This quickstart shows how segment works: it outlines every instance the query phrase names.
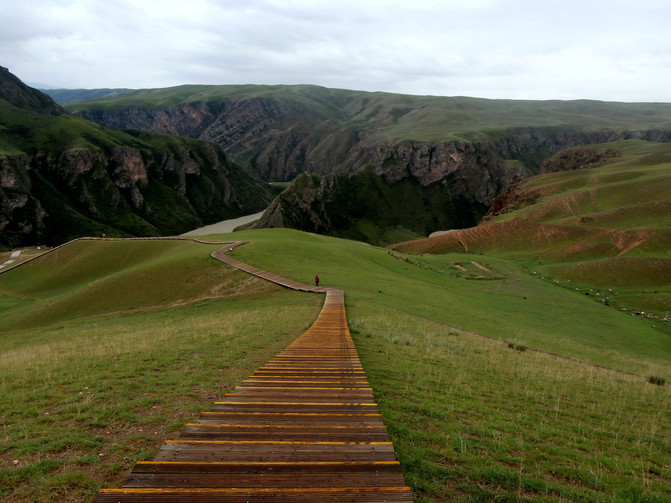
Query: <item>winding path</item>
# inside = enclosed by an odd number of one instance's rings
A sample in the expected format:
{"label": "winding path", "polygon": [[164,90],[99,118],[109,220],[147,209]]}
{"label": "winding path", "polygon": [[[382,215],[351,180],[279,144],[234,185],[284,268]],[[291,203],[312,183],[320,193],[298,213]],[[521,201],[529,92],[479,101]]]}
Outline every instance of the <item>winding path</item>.
{"label": "winding path", "polygon": [[243,243],[233,243],[215,252],[212,256],[234,267],[292,289],[326,294],[325,303],[316,321],[304,334],[218,402],[195,423],[186,425],[178,440],[165,442],[154,461],[137,463],[123,488],[101,490],[94,501],[98,503],[123,502],[360,502],[413,502],[410,488],[405,485],[399,465],[350,335],[346,317],[343,292],[335,289],[309,286],[256,269],[227,256],[226,252]]}

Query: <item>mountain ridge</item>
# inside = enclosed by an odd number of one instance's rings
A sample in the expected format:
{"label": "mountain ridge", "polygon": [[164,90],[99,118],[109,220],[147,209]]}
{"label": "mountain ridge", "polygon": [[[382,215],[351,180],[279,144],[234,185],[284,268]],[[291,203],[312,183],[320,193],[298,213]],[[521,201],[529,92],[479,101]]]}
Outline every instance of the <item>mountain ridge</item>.
{"label": "mountain ridge", "polygon": [[[537,173],[543,161],[563,149],[586,144],[632,139],[666,142],[671,141],[671,104],[602,102],[593,100],[549,101],[490,100],[479,98],[419,96],[364,92],[309,86],[187,86],[139,91],[121,97],[69,104],[67,110],[100,124],[151,130],[202,138],[219,144],[242,167],[268,181],[293,181],[303,173],[322,176],[318,185],[308,183],[310,176],[292,187],[270,208],[260,225],[283,226],[388,244],[373,227],[382,225],[389,230],[400,229],[400,235],[419,237],[448,226],[473,226],[486,212],[495,195],[513,180]],[[419,208],[422,216],[412,221],[403,217],[401,208]],[[357,200],[347,203],[343,199],[345,186]],[[397,197],[412,198],[392,208]],[[366,220],[365,231],[356,222]],[[381,208],[369,201],[379,201]]]}
{"label": "mountain ridge", "polygon": [[50,115],[61,115],[66,113],[64,109],[49,97],[43,93],[24,84],[5,67],[0,66],[0,98],[23,110],[34,111]]}

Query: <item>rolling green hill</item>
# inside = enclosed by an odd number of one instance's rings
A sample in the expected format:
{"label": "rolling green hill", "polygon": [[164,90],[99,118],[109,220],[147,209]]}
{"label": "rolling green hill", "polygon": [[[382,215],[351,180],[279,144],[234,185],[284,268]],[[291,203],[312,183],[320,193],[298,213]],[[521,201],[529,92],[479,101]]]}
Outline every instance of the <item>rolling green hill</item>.
{"label": "rolling green hill", "polygon": [[[287,230],[255,230],[234,235],[251,242],[232,253],[242,261],[306,283],[318,272],[325,286],[345,289],[349,324],[406,477],[419,501],[664,502],[671,478],[671,392],[647,381],[671,381],[671,328],[594,302],[592,298],[528,274],[523,262],[490,256],[454,254],[409,256],[361,243]],[[288,291],[232,270],[209,257],[212,246],[180,241],[78,241],[0,276],[0,408],[4,412],[0,442],[0,496],[15,501],[86,501],[102,486],[119,486],[137,460],[153,458],[161,443],[302,332],[319,311],[321,296]]]}
{"label": "rolling green hill", "polygon": [[662,318],[667,318],[671,312],[671,232],[669,214],[671,203],[671,145],[628,141],[601,146],[579,147],[559,154],[560,161],[571,165],[574,158],[584,158],[585,154],[607,149],[612,155],[588,169],[543,174],[520,182],[501,195],[494,205],[499,211],[492,214],[479,226],[428,239],[394,245],[391,249],[415,253],[451,253],[486,254],[530,262],[534,273],[560,282],[565,286],[582,290],[588,295],[598,294],[603,302],[633,311],[649,311]]}
{"label": "rolling green hill", "polygon": [[124,88],[108,89],[64,89],[39,89],[45,94],[51,97],[56,102],[61,105],[65,105],[74,101],[78,101],[103,98],[108,97],[114,97],[133,92],[133,90]]}

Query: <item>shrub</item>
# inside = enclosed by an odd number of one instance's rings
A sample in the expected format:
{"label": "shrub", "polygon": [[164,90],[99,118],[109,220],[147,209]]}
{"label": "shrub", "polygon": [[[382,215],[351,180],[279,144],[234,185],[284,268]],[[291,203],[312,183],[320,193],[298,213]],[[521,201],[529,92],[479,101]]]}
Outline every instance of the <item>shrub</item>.
{"label": "shrub", "polygon": [[655,385],[662,386],[666,384],[666,379],[662,377],[656,376],[651,376],[648,378],[648,382]]}

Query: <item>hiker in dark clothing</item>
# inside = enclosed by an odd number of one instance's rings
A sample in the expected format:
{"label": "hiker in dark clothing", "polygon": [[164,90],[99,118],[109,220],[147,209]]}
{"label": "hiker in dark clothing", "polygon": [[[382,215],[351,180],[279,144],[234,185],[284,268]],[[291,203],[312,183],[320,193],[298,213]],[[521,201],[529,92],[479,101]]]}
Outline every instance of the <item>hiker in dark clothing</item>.
{"label": "hiker in dark clothing", "polygon": [[315,282],[315,284],[318,288],[319,284],[320,279],[318,275],[316,275],[314,280]]}

